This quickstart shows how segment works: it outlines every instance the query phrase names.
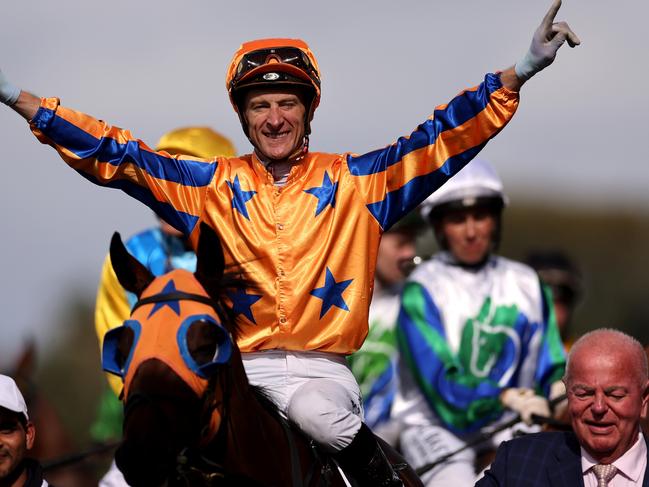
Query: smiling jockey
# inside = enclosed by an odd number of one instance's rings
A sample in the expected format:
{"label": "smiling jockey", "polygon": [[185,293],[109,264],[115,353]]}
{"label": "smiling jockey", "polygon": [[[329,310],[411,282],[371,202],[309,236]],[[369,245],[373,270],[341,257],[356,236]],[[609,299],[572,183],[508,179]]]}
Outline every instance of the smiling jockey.
{"label": "smiling jockey", "polygon": [[286,416],[327,449],[364,485],[400,485],[368,427],[364,426],[359,388],[344,359],[361,346],[366,335],[377,251],[382,234],[446,181],[478,153],[510,120],[518,105],[518,90],[527,79],[551,63],[564,40],[575,46],[579,41],[565,23],[551,24],[561,2],[556,2],[535,35],[530,50],[521,62],[499,74],[488,74],[477,88],[464,91],[422,123],[413,133],[384,148],[361,155],[346,153],[329,154],[309,152],[310,122],[321,98],[320,73],[314,55],[304,42],[291,39],[266,39],[243,44],[234,57],[227,73],[227,89],[244,131],[254,147],[254,153],[240,157],[208,160],[157,153],[126,131],[59,105],[58,98],[39,98],[16,88],[0,75],[0,98],[28,120],[38,140],[55,148],[70,166],[97,184],[121,189],[146,204],[197,244],[199,223],[204,221],[219,234],[227,264],[238,264],[255,287],[233,296],[233,309],[241,319],[240,346],[250,383],[263,386]]}

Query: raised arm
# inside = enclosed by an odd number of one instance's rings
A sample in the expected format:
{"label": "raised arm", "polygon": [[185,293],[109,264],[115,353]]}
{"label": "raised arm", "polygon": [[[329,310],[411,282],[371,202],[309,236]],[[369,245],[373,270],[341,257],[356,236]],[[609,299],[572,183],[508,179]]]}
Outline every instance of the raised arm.
{"label": "raised arm", "polygon": [[155,152],[140,140],[133,137],[130,132],[107,124],[90,116],[59,106],[59,100],[55,98],[41,99],[12,85],[0,71],[0,100],[12,108],[29,122],[33,132],[40,141],[55,148],[66,163],[85,177],[96,184],[120,189],[147,205],[162,218],[186,235],[190,235],[199,219],[207,190],[218,166],[218,162],[187,156],[172,156],[164,152]]}
{"label": "raised arm", "polygon": [[447,104],[438,106],[432,116],[407,137],[402,137],[388,147],[361,155],[348,155],[347,163],[358,189],[367,202],[367,206],[381,226],[385,230],[410,211],[478,154],[491,138],[495,137],[514,115],[519,102],[518,91],[525,81],[552,63],[560,46],[567,41],[570,46],[578,45],[580,41],[565,22],[553,22],[561,4],[561,0],[556,0],[535,32],[529,50],[520,62],[497,75],[488,74],[479,86],[463,91]]}
{"label": "raised arm", "polygon": [[562,4],[562,0],[555,0],[535,32],[529,49],[525,55],[517,64],[501,72],[501,81],[503,86],[513,91],[518,91],[523,84],[530,78],[553,62],[560,47],[567,41],[570,48],[580,44],[580,40],[565,21],[553,22]]}

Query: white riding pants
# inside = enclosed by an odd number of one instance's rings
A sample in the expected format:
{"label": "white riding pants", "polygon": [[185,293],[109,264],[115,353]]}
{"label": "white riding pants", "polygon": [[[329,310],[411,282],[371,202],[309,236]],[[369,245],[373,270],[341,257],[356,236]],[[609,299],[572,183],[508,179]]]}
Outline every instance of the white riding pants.
{"label": "white riding pants", "polygon": [[242,353],[242,359],[249,381],[253,385],[262,387],[278,407],[280,412],[314,440],[332,452],[339,451],[350,444],[360,428],[363,417],[362,403],[360,389],[343,356],[338,354],[319,352],[300,352],[276,350]]}

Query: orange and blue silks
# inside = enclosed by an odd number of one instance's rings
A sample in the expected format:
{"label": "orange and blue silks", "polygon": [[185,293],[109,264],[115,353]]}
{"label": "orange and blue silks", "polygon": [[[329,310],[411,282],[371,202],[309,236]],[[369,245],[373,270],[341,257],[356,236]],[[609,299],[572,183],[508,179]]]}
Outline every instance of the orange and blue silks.
{"label": "orange and blue silks", "polygon": [[42,142],[53,146],[70,166],[96,184],[121,189],[152,208],[159,216],[189,236],[195,245],[198,239],[199,222],[205,222],[219,233],[228,266],[237,263],[253,286],[233,296],[234,309],[242,321],[238,344],[243,352],[271,349],[306,350],[350,354],[360,347],[368,331],[368,308],[372,293],[376,255],[382,233],[419,204],[477,154],[510,120],[518,105],[518,94],[503,87],[498,75],[488,74],[480,86],[460,93],[446,105],[441,106],[408,137],[402,137],[390,146],[362,155],[309,153],[292,169],[285,186],[277,187],[268,171],[254,154],[233,158],[202,159],[154,151],[126,131],[61,106],[56,98],[45,99],[31,123],[33,132]]}

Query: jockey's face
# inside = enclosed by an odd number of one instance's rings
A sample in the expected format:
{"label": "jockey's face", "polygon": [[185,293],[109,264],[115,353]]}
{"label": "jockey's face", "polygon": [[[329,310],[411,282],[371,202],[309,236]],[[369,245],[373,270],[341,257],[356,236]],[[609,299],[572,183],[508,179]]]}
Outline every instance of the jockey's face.
{"label": "jockey's face", "polygon": [[248,126],[250,139],[256,150],[265,158],[271,161],[280,161],[288,158],[295,153],[302,146],[305,134],[305,118],[306,108],[299,89],[283,88],[279,90],[268,90],[254,89],[246,94],[244,102],[244,116]]}
{"label": "jockey's face", "polygon": [[441,219],[439,225],[448,249],[459,262],[466,265],[473,265],[478,264],[485,260],[493,248],[494,237],[497,226],[497,218],[491,209],[481,207],[470,208],[448,211]]}
{"label": "jockey's face", "polygon": [[[25,456],[27,451],[32,448],[35,435],[35,430],[33,424],[29,421],[25,423],[21,421],[19,413],[15,413],[0,407],[0,484],[4,484],[3,480],[7,478],[19,467]],[[26,480],[26,472],[23,472],[20,477],[25,476]]]}

